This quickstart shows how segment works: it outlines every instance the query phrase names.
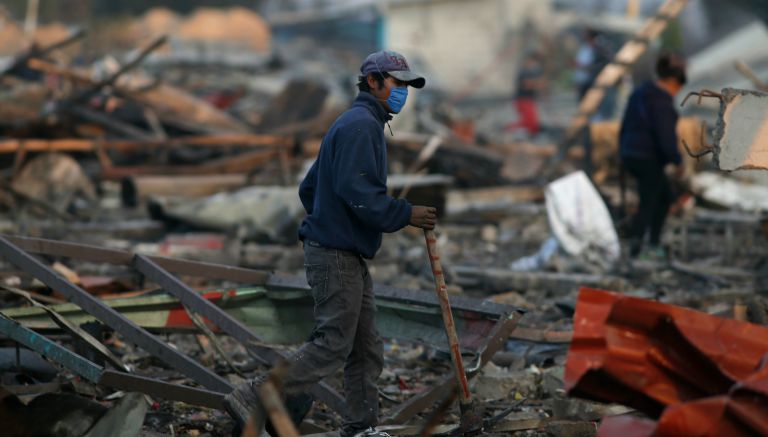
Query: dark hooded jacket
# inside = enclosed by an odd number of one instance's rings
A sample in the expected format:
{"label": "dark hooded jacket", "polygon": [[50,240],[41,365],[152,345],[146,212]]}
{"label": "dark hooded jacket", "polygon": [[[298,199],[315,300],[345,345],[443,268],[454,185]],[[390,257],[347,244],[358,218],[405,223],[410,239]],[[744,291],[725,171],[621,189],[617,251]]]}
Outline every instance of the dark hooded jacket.
{"label": "dark hooded jacket", "polygon": [[325,247],[355,252],[366,258],[373,258],[380,246],[383,232],[394,232],[406,226],[410,220],[411,206],[406,200],[393,198],[387,195],[387,153],[384,135],[384,124],[391,118],[380,102],[370,93],[360,92],[353,105],[336,120],[323,139],[318,156],[299,188],[299,195],[307,214],[299,229],[299,238],[314,241]]}
{"label": "dark hooded jacket", "polygon": [[676,129],[678,118],[672,96],[652,81],[647,81],[637,88],[630,96],[622,122],[620,133],[620,153],[623,158],[629,158],[651,160],[662,166],[668,163],[681,164],[681,156],[678,149]]}

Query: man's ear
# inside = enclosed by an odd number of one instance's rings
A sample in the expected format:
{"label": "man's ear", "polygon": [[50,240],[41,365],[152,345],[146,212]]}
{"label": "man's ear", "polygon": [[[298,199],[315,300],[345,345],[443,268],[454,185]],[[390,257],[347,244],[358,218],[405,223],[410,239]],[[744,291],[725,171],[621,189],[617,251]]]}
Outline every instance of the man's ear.
{"label": "man's ear", "polygon": [[369,73],[366,78],[368,85],[370,89],[378,90],[379,88],[378,83],[375,79],[373,75],[374,74]]}

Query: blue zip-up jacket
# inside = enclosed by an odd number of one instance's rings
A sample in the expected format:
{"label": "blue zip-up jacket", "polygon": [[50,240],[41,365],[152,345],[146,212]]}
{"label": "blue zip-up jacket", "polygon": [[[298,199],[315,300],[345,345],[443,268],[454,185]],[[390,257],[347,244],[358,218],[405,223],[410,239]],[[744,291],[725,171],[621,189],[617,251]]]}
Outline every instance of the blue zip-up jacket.
{"label": "blue zip-up jacket", "polygon": [[299,188],[299,196],[307,214],[299,229],[300,240],[312,240],[326,247],[355,252],[371,260],[380,247],[383,232],[395,232],[410,223],[411,206],[405,199],[396,199],[387,195],[387,153],[384,135],[384,124],[391,118],[379,101],[370,93],[360,92],[353,105],[336,120],[323,139],[318,156]]}
{"label": "blue zip-up jacket", "polygon": [[620,131],[620,153],[622,157],[641,159],[654,160],[663,166],[668,163],[681,164],[681,157],[678,147],[676,130],[678,115],[674,107],[672,96],[652,81],[647,81],[641,85],[631,94],[624,115]]}

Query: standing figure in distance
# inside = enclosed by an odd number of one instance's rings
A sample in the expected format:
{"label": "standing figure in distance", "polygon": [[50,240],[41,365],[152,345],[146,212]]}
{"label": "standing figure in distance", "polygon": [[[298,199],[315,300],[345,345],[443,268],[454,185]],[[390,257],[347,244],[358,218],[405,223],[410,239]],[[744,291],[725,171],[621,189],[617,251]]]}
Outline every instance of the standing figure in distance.
{"label": "standing figure in distance", "polygon": [[511,123],[506,126],[507,131],[521,128],[525,129],[529,137],[533,137],[539,133],[541,127],[538,113],[537,100],[540,91],[546,89],[546,81],[544,78],[544,73],[539,58],[536,54],[530,54],[525,57],[523,64],[518,72],[516,88],[515,105],[518,115],[518,121]]}
{"label": "standing figure in distance", "polygon": [[661,246],[661,237],[663,228],[669,209],[674,199],[665,168],[670,165],[675,166],[677,175],[682,173],[681,158],[676,131],[678,116],[673,99],[687,82],[685,62],[681,57],[673,54],[665,54],[658,58],[656,66],[656,80],[645,82],[632,92],[627,105],[620,130],[620,155],[623,167],[636,179],[638,194],[640,200],[638,210],[632,221],[630,233],[630,255],[636,257],[641,254],[646,233],[649,237],[649,246],[643,254],[644,257],[660,259],[666,256]]}

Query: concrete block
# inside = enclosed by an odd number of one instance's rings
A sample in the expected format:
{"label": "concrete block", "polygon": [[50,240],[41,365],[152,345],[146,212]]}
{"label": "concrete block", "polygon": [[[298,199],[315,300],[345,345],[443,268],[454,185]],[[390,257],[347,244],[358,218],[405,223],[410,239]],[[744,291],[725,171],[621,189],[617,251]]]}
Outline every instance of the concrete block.
{"label": "concrete block", "polygon": [[715,156],[714,160],[719,169],[729,171],[741,169],[768,169],[768,94],[752,91],[726,88],[722,90],[722,99],[717,128],[715,132]]}

